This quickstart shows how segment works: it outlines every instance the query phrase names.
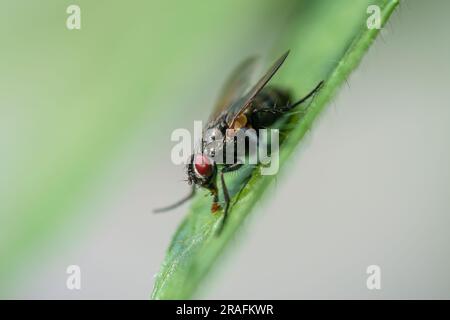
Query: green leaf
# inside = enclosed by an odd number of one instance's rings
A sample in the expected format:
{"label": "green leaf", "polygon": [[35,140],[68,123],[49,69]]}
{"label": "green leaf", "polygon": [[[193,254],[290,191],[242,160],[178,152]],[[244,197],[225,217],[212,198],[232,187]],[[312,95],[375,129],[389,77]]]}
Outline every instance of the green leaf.
{"label": "green leaf", "polygon": [[[385,24],[390,15],[398,4],[398,0],[356,1],[305,1],[297,8],[298,12],[284,32],[288,36],[280,41],[275,57],[287,48],[291,48],[291,54],[275,79],[275,83],[292,89],[297,98],[309,92],[321,79],[326,83],[307,108],[304,114],[297,114],[284,125],[287,135],[280,148],[280,170],[284,169],[286,162],[310,128],[315,120],[358,64],[380,30],[367,28],[366,21],[370,14],[366,12],[369,5],[378,5],[381,10],[381,25]],[[211,199],[204,191],[197,195],[187,216],[176,232],[156,280],[152,296],[153,299],[190,299],[196,293],[200,285],[241,226],[255,205],[260,200],[270,183],[274,180],[275,176],[262,176],[258,167],[254,169],[247,167],[227,178],[227,185],[231,186],[233,197],[228,219],[224,229],[220,236],[216,236],[216,231],[222,218],[222,213],[210,214]]]}

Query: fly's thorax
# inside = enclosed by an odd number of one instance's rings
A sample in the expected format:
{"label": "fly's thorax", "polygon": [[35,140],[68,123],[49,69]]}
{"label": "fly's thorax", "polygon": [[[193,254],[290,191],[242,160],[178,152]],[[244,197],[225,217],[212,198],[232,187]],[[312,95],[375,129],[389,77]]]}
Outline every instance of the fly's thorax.
{"label": "fly's thorax", "polygon": [[206,155],[210,158],[217,163],[221,163],[222,153],[223,148],[224,148],[227,126],[223,119],[225,118],[221,116],[221,118],[214,122],[209,124],[206,128],[203,133],[202,142],[202,153]]}

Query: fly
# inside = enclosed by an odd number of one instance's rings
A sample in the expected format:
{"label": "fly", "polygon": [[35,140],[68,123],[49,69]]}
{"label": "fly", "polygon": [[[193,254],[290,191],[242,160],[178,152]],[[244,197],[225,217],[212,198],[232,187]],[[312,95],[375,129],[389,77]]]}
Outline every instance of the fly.
{"label": "fly", "polygon": [[[227,132],[237,132],[251,128],[256,130],[268,128],[283,116],[310,98],[321,88],[323,81],[319,82],[313,90],[295,103],[290,103],[290,93],[280,88],[265,87],[287,58],[289,51],[281,56],[249,91],[245,92],[248,81],[255,64],[255,58],[250,58],[241,63],[231,75],[224,87],[217,103],[205,127],[201,143],[201,149],[191,155],[187,168],[187,180],[192,187],[189,195],[170,206],[154,210],[154,212],[163,212],[176,208],[193,197],[197,186],[209,190],[213,198],[211,212],[215,213],[220,209],[219,200],[218,183],[220,183],[224,199],[223,218],[218,230],[220,234],[227,220],[230,203],[230,195],[224,177],[225,173],[235,171],[242,167],[243,163],[237,159],[231,164],[225,163],[219,166],[214,159],[214,155],[219,151],[226,149],[226,145],[235,141]],[[213,131],[219,132],[222,138],[218,140],[210,136]]]}

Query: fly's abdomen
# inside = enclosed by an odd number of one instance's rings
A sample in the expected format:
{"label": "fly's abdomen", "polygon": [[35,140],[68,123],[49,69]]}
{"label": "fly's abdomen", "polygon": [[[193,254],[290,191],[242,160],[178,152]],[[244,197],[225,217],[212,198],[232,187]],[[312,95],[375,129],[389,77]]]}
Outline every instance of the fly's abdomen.
{"label": "fly's abdomen", "polygon": [[260,129],[269,127],[275,123],[281,116],[289,110],[290,100],[290,94],[283,90],[276,88],[271,88],[269,87],[262,90],[254,99],[248,115],[249,124],[256,129]]}

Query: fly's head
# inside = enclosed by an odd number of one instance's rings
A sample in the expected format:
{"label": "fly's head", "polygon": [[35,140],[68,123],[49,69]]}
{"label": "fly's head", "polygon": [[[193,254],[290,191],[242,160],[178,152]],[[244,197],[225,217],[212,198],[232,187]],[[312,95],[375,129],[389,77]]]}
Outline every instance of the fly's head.
{"label": "fly's head", "polygon": [[189,164],[187,165],[187,169],[188,183],[197,185],[202,187],[209,188],[212,182],[217,170],[214,160],[207,155],[203,153],[197,153],[192,155]]}

